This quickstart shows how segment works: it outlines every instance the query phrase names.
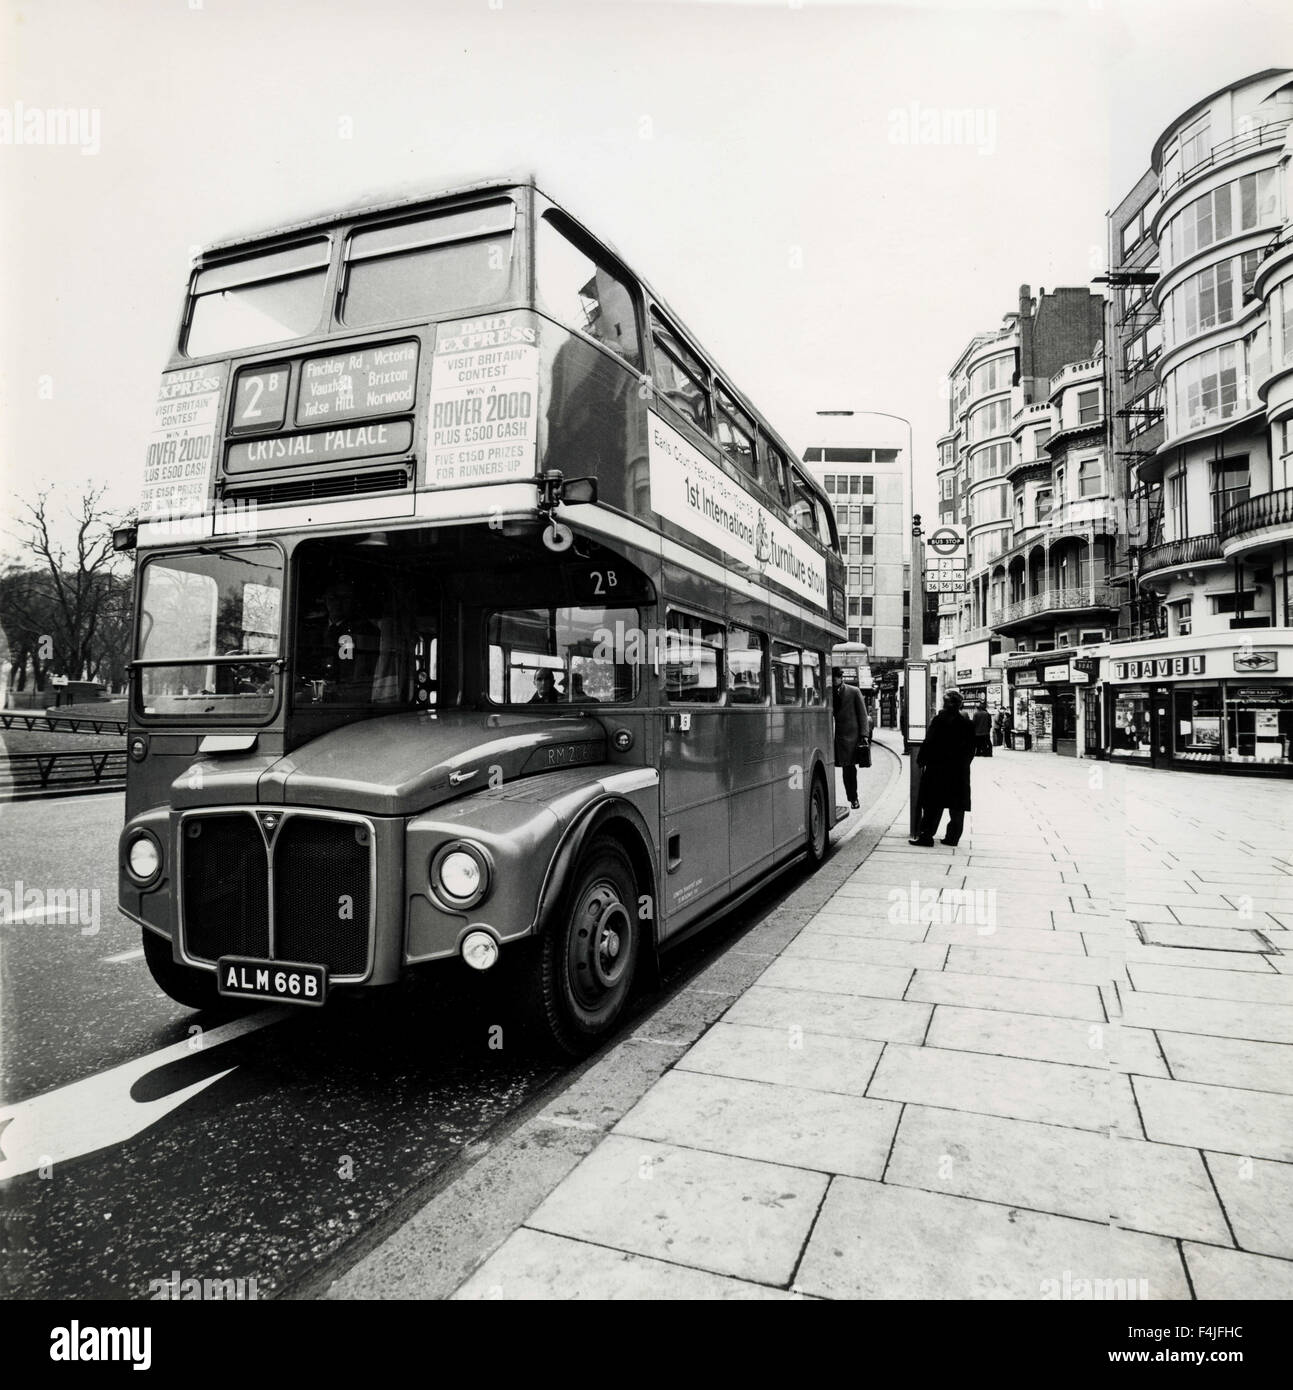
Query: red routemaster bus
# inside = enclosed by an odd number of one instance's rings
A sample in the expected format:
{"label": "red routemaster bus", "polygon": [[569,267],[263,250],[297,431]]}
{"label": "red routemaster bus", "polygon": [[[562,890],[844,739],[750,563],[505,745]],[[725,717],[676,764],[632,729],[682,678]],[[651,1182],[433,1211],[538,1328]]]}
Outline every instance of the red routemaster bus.
{"label": "red routemaster bus", "polygon": [[577,1054],[607,1031],[652,953],[718,914],[800,853],[822,859],[835,813],[826,653],[844,636],[842,570],[828,500],[776,433],[649,286],[529,180],[501,180],[334,214],[212,247],[196,259],[158,401],[137,531],[120,539],[138,545],[125,826],[120,841],[120,908],[139,924],[154,979],[189,1007],[228,1007],[250,999],[312,1004],[455,960],[512,977],[524,1005],[560,1046]]}

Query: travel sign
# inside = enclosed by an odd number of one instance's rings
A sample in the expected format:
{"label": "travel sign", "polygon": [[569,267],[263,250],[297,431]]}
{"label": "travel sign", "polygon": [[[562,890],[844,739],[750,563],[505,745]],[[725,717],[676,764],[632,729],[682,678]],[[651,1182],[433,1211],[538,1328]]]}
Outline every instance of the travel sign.
{"label": "travel sign", "polygon": [[934,528],[925,538],[925,587],[928,592],[957,594],[967,591],[967,548],[966,527],[952,523],[943,523]]}

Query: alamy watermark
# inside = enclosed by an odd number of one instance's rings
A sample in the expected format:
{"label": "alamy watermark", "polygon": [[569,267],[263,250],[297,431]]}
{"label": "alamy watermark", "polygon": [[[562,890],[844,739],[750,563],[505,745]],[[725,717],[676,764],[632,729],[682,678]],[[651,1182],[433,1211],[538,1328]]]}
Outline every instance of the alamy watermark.
{"label": "alamy watermark", "polygon": [[82,936],[97,936],[101,922],[101,895],[99,889],[53,888],[30,887],[18,879],[12,887],[0,886],[0,926],[53,924],[78,926]]}
{"label": "alamy watermark", "polygon": [[997,889],[922,889],[918,881],[912,880],[907,891],[895,887],[889,893],[888,919],[890,923],[914,923],[948,925],[974,925],[981,935],[992,935],[997,926]]}
{"label": "alamy watermark", "polygon": [[923,106],[919,101],[912,101],[905,107],[891,109],[887,116],[888,140],[892,144],[938,146],[956,145],[974,147],[980,157],[995,154],[997,131],[997,114],[994,108],[965,108],[953,109]]}
{"label": "alamy watermark", "polygon": [[82,155],[97,155],[100,151],[101,116],[99,108],[46,108],[30,107],[21,101],[15,101],[12,107],[0,107],[0,145],[25,146],[57,146],[79,148]]}
{"label": "alamy watermark", "polygon": [[173,1270],[169,1277],[148,1280],[149,1301],[253,1301],[258,1299],[257,1277],[208,1278],[184,1277],[179,1270]]}

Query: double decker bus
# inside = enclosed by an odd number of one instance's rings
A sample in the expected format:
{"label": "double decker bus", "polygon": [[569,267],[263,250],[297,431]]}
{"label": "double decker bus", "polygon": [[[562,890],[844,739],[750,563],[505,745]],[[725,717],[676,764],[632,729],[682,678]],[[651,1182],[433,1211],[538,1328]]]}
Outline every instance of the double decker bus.
{"label": "double decker bus", "polygon": [[391,985],[413,969],[500,968],[526,1012],[560,1048],[579,1054],[607,1031],[660,948],[709,921],[799,854],[822,860],[835,814],[827,654],[844,633],[843,573],[828,500],[777,434],[649,286],[530,180],[499,180],[352,210],[212,246],[196,259],[160,392],[137,527],[119,540],[138,549],[125,820],[119,855],[120,908],[141,926],[147,965],[166,994],[195,1009],[267,1000],[319,1005],[335,992]]}

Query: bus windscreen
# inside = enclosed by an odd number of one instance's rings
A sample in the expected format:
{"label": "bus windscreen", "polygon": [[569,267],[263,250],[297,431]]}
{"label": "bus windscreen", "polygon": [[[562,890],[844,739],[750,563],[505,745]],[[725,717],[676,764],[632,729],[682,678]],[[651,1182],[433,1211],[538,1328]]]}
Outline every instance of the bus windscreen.
{"label": "bus windscreen", "polygon": [[298,338],[318,329],[323,321],[325,285],[330,244],[322,238],[312,242],[202,270],[194,278],[185,348],[187,356],[196,357]]}

